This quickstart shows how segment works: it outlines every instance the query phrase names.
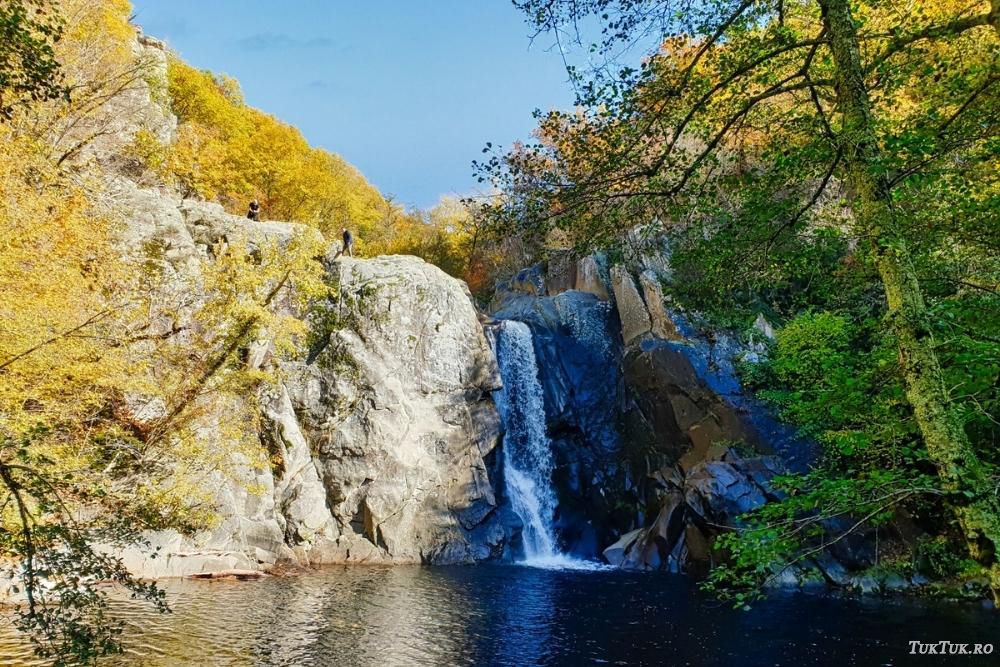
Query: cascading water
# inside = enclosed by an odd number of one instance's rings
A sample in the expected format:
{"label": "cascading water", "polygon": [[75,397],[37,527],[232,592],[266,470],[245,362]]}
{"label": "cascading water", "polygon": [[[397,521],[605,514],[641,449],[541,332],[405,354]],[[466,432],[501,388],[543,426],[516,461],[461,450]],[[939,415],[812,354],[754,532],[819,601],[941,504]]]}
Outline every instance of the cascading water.
{"label": "cascading water", "polygon": [[493,394],[506,431],[503,447],[504,467],[507,491],[513,509],[522,521],[525,564],[543,567],[579,567],[588,565],[559,552],[553,524],[556,500],[552,484],[553,461],[550,441],[546,433],[543,389],[539,379],[531,332],[527,324],[507,319],[500,324],[492,338],[504,386]]}

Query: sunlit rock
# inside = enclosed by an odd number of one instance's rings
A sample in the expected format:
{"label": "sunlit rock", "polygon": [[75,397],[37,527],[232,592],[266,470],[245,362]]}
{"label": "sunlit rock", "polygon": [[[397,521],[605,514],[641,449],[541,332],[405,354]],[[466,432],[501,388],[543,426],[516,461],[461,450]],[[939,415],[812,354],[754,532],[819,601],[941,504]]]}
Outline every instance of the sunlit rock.
{"label": "sunlit rock", "polygon": [[600,299],[606,301],[610,299],[608,287],[603,277],[602,272],[597,259],[594,255],[589,255],[578,260],[575,275],[575,289],[579,291],[589,293],[594,295]]}
{"label": "sunlit rock", "polygon": [[657,274],[650,270],[644,270],[639,277],[643,296],[651,321],[653,335],[668,340],[683,340],[683,336],[678,332],[676,324],[668,312],[662,286]]}
{"label": "sunlit rock", "polygon": [[625,344],[628,345],[642,336],[650,332],[652,325],[646,306],[629,272],[622,266],[611,267],[611,279],[621,325],[622,335]]}

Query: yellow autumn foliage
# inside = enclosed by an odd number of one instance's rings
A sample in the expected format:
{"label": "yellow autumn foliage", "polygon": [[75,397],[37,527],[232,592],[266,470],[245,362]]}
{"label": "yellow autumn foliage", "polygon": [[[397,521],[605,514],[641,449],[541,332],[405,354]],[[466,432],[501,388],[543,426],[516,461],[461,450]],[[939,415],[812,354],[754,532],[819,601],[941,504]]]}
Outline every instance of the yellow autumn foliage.
{"label": "yellow autumn foliage", "polygon": [[[72,99],[39,102],[19,111],[10,123],[0,125],[0,368],[0,466],[27,476],[23,484],[44,480],[59,487],[61,501],[77,507],[96,505],[134,517],[139,525],[191,528],[212,523],[214,494],[221,480],[240,478],[239,465],[267,465],[256,432],[259,409],[254,398],[275,373],[247,366],[243,354],[258,341],[266,341],[280,354],[292,354],[305,326],[285,305],[302,312],[305,301],[325,293],[318,261],[326,245],[320,234],[306,229],[281,245],[258,238],[234,238],[184,278],[165,268],[152,245],[136,255],[120,243],[129,215],[101,192],[122,161],[138,159],[162,168],[171,152],[145,129],[130,137],[121,130],[148,110],[150,90],[156,103],[168,104],[166,82],[154,81],[155,70],[135,46],[130,3],[124,0],[60,0],[66,31],[55,46]],[[215,109],[230,116],[212,117],[211,106],[187,112],[214,124],[236,123],[240,112],[231,105]],[[236,82],[221,80],[213,91],[237,100]],[[8,505],[0,523],[14,527],[18,522]]]}
{"label": "yellow autumn foliage", "polygon": [[445,198],[429,211],[407,210],[383,196],[353,167],[335,154],[310,146],[298,130],[246,104],[235,79],[194,68],[173,57],[169,67],[169,95],[172,109],[179,119],[178,140],[167,149],[164,161],[148,141],[136,147],[136,152],[150,156],[144,160],[187,193],[220,202],[232,213],[243,214],[250,199],[258,199],[266,219],[292,220],[316,227],[329,239],[338,239],[343,226],[353,230],[359,255],[414,254],[471,283],[475,292],[485,289],[487,280],[484,268],[472,270],[473,226],[467,210],[454,198]]}
{"label": "yellow autumn foliage", "polygon": [[298,130],[246,104],[234,79],[195,69],[173,57],[169,67],[169,91],[172,108],[179,120],[178,138],[165,164],[166,175],[176,180],[184,192],[220,202],[233,213],[243,214],[250,199],[257,198],[267,219],[298,221],[314,226],[331,238],[336,237],[342,225],[352,227],[361,239],[371,238],[385,205],[381,195],[358,171],[334,154],[311,147]]}
{"label": "yellow autumn foliage", "polygon": [[44,147],[24,137],[15,137],[10,129],[0,125],[0,321],[0,409],[4,439],[16,438],[53,421],[82,424],[102,405],[106,389],[122,383],[133,365],[123,348],[107,344],[120,339],[129,326],[128,269],[115,252],[111,241],[115,228],[109,220],[89,216],[87,193],[60,173],[47,158]]}
{"label": "yellow autumn foliage", "polygon": [[[311,147],[298,130],[246,104],[235,79],[199,71],[171,57],[167,80],[157,80],[154,64],[136,45],[128,0],[59,0],[66,31],[55,47],[72,99],[33,103],[0,129],[0,321],[0,465],[20,465],[48,479],[66,478],[66,499],[141,515],[143,525],[192,528],[212,523],[212,496],[220,480],[239,477],[239,465],[266,465],[257,434],[260,411],[256,398],[275,373],[247,364],[248,350],[265,343],[278,355],[295,355],[307,331],[299,317],[309,300],[326,294],[318,258],[327,250],[328,240],[338,238],[342,225],[353,229],[362,255],[390,252],[418,254],[456,276],[470,277],[467,257],[476,243],[470,218],[458,201],[445,201],[429,213],[409,211],[385,199],[358,171],[335,154]],[[186,276],[169,270],[153,245],[136,254],[120,244],[128,214],[103,194],[104,184],[130,162],[190,195],[218,201],[239,215],[256,196],[267,218],[305,223],[292,240],[281,243],[253,237],[229,238]],[[176,141],[167,145],[142,123],[150,96],[180,119]]]}

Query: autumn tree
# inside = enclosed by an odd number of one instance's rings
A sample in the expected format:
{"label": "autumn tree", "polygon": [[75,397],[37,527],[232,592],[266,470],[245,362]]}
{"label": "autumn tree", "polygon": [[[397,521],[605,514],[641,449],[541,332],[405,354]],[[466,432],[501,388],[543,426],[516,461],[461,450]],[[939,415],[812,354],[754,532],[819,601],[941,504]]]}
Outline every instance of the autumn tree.
{"label": "autumn tree", "polygon": [[[603,24],[600,40],[590,49],[605,58],[590,78],[571,70],[579,92],[579,111],[541,115],[539,144],[504,155],[496,153],[480,166],[481,174],[508,194],[503,204],[490,209],[496,229],[542,237],[555,228],[566,231],[581,250],[620,242],[623,232],[650,221],[689,239],[712,239],[717,275],[769,270],[787,243],[814,235],[822,228],[845,230],[868,257],[882,287],[886,336],[893,341],[907,402],[947,503],[963,533],[969,553],[990,571],[995,596],[1000,596],[1000,507],[996,497],[997,474],[988,451],[970,439],[960,407],[946,385],[919,263],[930,254],[926,226],[931,218],[938,248],[973,247],[976,257],[989,257],[998,190],[995,176],[998,118],[997,96],[1000,7],[996,2],[954,0],[906,4],[836,0],[715,0],[705,3],[662,0],[516,1],[538,32],[556,35],[561,42],[577,38],[589,20]],[[614,66],[619,49],[651,35],[658,39],[656,52],[638,67]],[[987,226],[970,233],[969,222]]]}
{"label": "autumn tree", "polygon": [[[279,240],[247,231],[213,247],[209,257],[194,258],[185,273],[172,269],[155,241],[135,247],[124,241],[128,214],[105,191],[118,149],[127,144],[139,102],[148,104],[151,86],[145,61],[135,55],[135,28],[128,23],[129,3],[66,0],[59,5],[64,33],[54,51],[73,92],[69,100],[42,98],[20,105],[10,122],[0,125],[0,394],[0,572],[15,583],[17,623],[42,656],[64,665],[120,651],[122,623],[108,615],[105,582],[165,609],[162,593],[153,584],[134,579],[112,548],[143,544],[143,531],[168,528],[187,533],[213,525],[215,496],[219,483],[242,484],[237,465],[267,465],[257,434],[258,392],[274,379],[274,367],[249,363],[248,350],[263,347],[278,355],[292,354],[294,340],[305,336],[305,324],[296,316],[310,300],[326,293],[318,260],[326,246],[318,232],[304,227]],[[208,421],[221,413],[229,417],[210,442],[202,434]],[[84,159],[97,142],[105,142],[96,160]]]}
{"label": "autumn tree", "polygon": [[79,165],[95,159],[116,160],[137,129],[142,128],[149,110],[149,93],[164,86],[155,79],[154,61],[148,54],[135,49],[136,28],[129,21],[131,6],[127,0],[62,0],[49,11],[58,11],[62,37],[53,46],[53,56],[59,63],[58,79],[67,94],[53,100],[24,107],[11,122],[18,135],[40,139],[55,161]]}
{"label": "autumn tree", "polygon": [[259,198],[265,216],[270,219],[297,221],[314,226],[334,238],[342,225],[351,226],[362,232],[359,236],[370,238],[387,205],[376,189],[354,168],[337,155],[310,146],[298,130],[246,104],[236,82],[230,78],[195,69],[173,57],[169,63],[168,88],[170,104],[179,121],[179,135],[176,143],[168,148],[161,172],[167,180],[176,182],[186,194],[219,201],[231,212],[243,214],[248,200]]}
{"label": "autumn tree", "polygon": [[11,118],[16,107],[27,102],[68,97],[68,89],[62,82],[62,78],[53,47],[62,35],[63,23],[58,13],[44,0],[10,0],[0,5],[0,118],[7,120]]}

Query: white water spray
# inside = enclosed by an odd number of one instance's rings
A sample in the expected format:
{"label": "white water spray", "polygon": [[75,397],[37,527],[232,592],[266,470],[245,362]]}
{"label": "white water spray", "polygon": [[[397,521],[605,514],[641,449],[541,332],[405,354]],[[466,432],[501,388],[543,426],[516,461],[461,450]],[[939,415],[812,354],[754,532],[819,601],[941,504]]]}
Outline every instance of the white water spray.
{"label": "white water spray", "polygon": [[506,487],[513,509],[522,521],[525,564],[539,567],[588,568],[593,565],[560,553],[553,525],[556,501],[552,485],[553,465],[551,443],[547,435],[543,391],[539,378],[531,331],[525,323],[508,320],[501,322],[493,342],[504,386],[493,394],[506,430],[503,448]]}

